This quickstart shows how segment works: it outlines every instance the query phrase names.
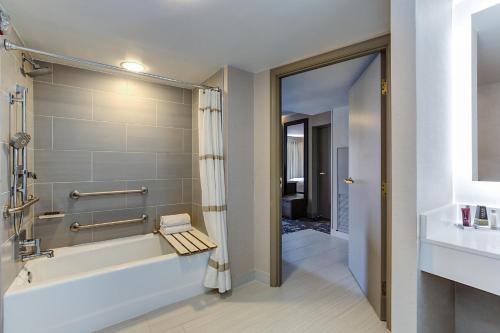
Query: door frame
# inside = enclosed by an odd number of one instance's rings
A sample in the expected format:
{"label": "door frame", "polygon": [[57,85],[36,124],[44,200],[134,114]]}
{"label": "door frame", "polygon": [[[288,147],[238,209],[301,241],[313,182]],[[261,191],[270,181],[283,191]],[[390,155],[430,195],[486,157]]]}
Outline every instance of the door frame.
{"label": "door frame", "polygon": [[382,61],[382,79],[385,80],[387,89],[385,95],[381,95],[382,99],[382,154],[381,158],[382,164],[382,182],[385,186],[385,191],[381,190],[382,212],[382,244],[386,244],[382,249],[385,259],[385,271],[386,319],[390,329],[391,299],[391,223],[390,214],[386,214],[391,206],[391,198],[388,190],[391,179],[390,141],[390,34],[382,36],[351,45],[275,68],[270,71],[270,178],[270,278],[271,286],[278,287],[282,284],[281,221],[281,186],[282,182],[281,175],[283,157],[282,148],[283,129],[281,123],[281,78],[349,60],[380,51],[383,56]]}

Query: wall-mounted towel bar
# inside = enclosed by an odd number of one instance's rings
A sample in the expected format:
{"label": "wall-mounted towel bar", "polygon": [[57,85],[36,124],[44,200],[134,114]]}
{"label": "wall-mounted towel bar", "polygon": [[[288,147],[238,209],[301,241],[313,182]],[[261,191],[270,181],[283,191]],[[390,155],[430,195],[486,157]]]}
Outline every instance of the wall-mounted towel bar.
{"label": "wall-mounted towel bar", "polygon": [[96,224],[88,225],[81,225],[77,222],[75,222],[70,226],[70,230],[74,232],[77,232],[81,230],[90,229],[95,229],[99,228],[115,226],[119,225],[135,223],[146,223],[148,219],[148,215],[144,214],[139,218],[135,219],[134,219],[105,222]]}
{"label": "wall-mounted towel bar", "polygon": [[3,214],[4,218],[6,218],[10,216],[12,214],[22,211],[27,208],[39,201],[39,198],[37,197],[31,197],[33,198],[29,198],[28,201],[27,201],[21,205],[16,207],[12,207],[6,206],[4,208]]}
{"label": "wall-mounted towel bar", "polygon": [[141,194],[145,194],[148,192],[148,188],[143,186],[140,189],[136,190],[126,190],[108,191],[98,192],[80,193],[80,192],[76,190],[72,191],[69,195],[69,197],[76,200],[82,197],[100,196],[111,195],[131,194],[136,193]]}

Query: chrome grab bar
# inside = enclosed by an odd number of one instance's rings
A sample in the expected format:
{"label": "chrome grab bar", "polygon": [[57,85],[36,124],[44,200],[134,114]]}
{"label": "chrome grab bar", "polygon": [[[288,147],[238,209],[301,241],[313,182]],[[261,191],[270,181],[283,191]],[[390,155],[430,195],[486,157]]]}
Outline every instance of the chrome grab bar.
{"label": "chrome grab bar", "polygon": [[33,197],[21,205],[16,207],[13,207],[5,206],[3,212],[3,217],[6,218],[13,214],[14,214],[23,210],[31,206],[40,200],[38,197]]}
{"label": "chrome grab bar", "polygon": [[116,221],[99,223],[97,224],[85,225],[81,225],[77,222],[74,222],[70,227],[70,231],[75,232],[77,232],[81,230],[98,228],[107,227],[126,224],[135,223],[146,223],[148,219],[148,215],[144,214],[139,218],[135,219],[133,219]]}
{"label": "chrome grab bar", "polygon": [[131,194],[135,193],[144,194],[148,193],[148,188],[143,186],[140,189],[136,190],[128,190],[106,191],[98,192],[80,193],[80,192],[76,190],[72,191],[69,195],[70,198],[76,200],[82,197],[100,196],[109,195]]}

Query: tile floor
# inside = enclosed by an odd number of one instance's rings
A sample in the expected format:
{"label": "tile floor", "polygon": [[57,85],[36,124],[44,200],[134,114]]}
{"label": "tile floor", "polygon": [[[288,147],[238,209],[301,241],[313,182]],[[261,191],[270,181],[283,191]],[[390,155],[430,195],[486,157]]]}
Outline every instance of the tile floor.
{"label": "tile floor", "polygon": [[282,332],[377,333],[388,332],[385,328],[385,322],[380,322],[362,293],[347,267],[347,241],[310,229],[283,235],[284,282],[281,288],[271,288],[260,282],[252,282],[236,288],[229,297],[221,297],[216,294],[207,294],[157,310],[142,316],[99,331],[103,333],[148,333],[225,332]]}

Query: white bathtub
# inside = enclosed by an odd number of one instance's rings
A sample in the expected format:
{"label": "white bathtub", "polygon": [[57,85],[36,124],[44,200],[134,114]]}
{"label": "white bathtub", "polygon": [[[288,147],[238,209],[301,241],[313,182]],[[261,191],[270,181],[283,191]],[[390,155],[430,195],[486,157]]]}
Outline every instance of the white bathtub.
{"label": "white bathtub", "polygon": [[[205,292],[202,282],[208,260],[209,252],[188,256],[179,257],[160,235],[149,234],[56,249],[54,258],[42,258],[29,261],[4,295],[4,333],[43,332],[57,333],[62,332],[91,332],[137,316],[153,310]],[[27,272],[31,272],[31,284],[27,280]]]}

